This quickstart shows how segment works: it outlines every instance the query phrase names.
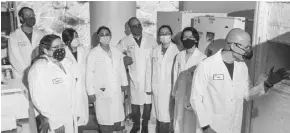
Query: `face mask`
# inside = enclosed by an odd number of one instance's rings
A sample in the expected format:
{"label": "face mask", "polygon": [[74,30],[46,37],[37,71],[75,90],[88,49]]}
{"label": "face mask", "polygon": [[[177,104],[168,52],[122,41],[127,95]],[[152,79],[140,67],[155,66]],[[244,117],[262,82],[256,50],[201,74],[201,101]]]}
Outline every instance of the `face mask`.
{"label": "face mask", "polygon": [[109,44],[110,42],[110,38],[111,40],[110,36],[103,36],[105,37],[100,37],[100,43],[105,44]]}
{"label": "face mask", "polygon": [[193,46],[197,44],[198,43],[194,40],[188,39],[184,40],[182,40],[182,43],[185,49],[189,49],[193,47]]}
{"label": "face mask", "polygon": [[160,36],[160,42],[163,44],[167,44],[171,42],[171,36],[169,35],[165,35],[167,36]]}
{"label": "face mask", "polygon": [[53,58],[60,62],[61,61],[65,58],[66,53],[64,48],[59,48],[61,49],[56,49],[53,53]]}
{"label": "face mask", "polygon": [[142,35],[142,29],[143,31],[142,27],[137,27],[139,28],[135,27],[132,27],[131,30],[132,34],[138,36]]}
{"label": "face mask", "polygon": [[241,49],[239,46],[237,47],[244,51],[246,52],[243,54],[239,54],[241,53],[236,52],[231,49],[229,50],[231,51],[242,56],[242,58],[246,60],[250,60],[253,56],[253,51],[252,50],[248,51],[247,51],[242,48]]}
{"label": "face mask", "polygon": [[23,22],[29,27],[33,27],[35,25],[36,21],[35,17],[32,17],[28,18],[23,18]]}
{"label": "face mask", "polygon": [[78,39],[74,39],[71,43],[71,47],[74,48],[79,46],[79,44],[80,44]]}
{"label": "face mask", "polygon": [[250,60],[253,56],[253,51],[252,51],[247,52],[246,50],[244,54],[239,54],[241,53],[236,52],[231,49],[231,51],[242,56],[242,58],[246,60]]}

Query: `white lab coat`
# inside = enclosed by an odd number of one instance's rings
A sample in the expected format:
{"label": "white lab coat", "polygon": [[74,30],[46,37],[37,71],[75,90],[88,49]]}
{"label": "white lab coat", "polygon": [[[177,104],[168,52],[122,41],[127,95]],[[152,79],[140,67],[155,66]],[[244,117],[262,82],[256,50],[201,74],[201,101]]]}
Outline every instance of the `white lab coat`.
{"label": "white lab coat", "polygon": [[174,59],[176,55],[179,51],[176,45],[177,44],[171,43],[168,48],[165,54],[163,56],[162,53],[162,45],[160,45],[153,49],[152,52],[150,59],[147,63],[146,72],[146,85],[145,92],[153,92],[153,105],[155,109],[155,114],[158,121],[165,122],[170,122],[170,110],[169,105],[172,87],[173,83],[172,72]]}
{"label": "white lab coat", "polygon": [[[265,94],[263,83],[250,89],[249,85],[249,81],[248,68],[244,62],[234,62],[233,80],[232,80],[222,58],[220,49],[216,54],[208,58],[201,63],[197,68],[195,72],[192,85],[191,99],[191,104],[194,108],[197,114],[199,123],[199,127],[205,127],[203,126],[209,125],[218,133],[241,133],[242,118],[243,112],[243,103],[244,99],[248,100],[250,98],[255,95],[259,96]],[[201,132],[200,128],[198,128],[196,132]]]}
{"label": "white lab coat", "polygon": [[178,55],[177,54],[176,61],[174,67],[174,78],[175,83],[174,88],[172,92],[175,97],[174,126],[174,131],[177,133],[190,133],[194,132],[196,125],[196,116],[193,111],[185,109],[186,104],[189,103],[189,99],[191,90],[192,79],[194,71],[194,67],[198,65],[200,62],[206,58],[206,55],[203,53],[197,48],[196,47],[193,53],[189,58],[187,62],[186,61],[186,50],[181,51]]}
{"label": "white lab coat", "polygon": [[73,108],[75,103],[75,86],[77,81],[71,66],[72,62],[66,59],[61,62],[65,70],[65,72],[58,66],[51,61],[45,56],[44,57],[48,60],[42,59],[35,62],[32,66],[29,72],[28,77],[29,88],[32,102],[39,111],[43,115],[48,118],[51,129],[51,133],[56,129],[62,126],[65,126],[65,133],[77,133],[77,126],[73,126],[76,121],[76,113]]}
{"label": "white lab coat", "polygon": [[142,35],[141,47],[140,48],[131,34],[122,39],[116,47],[122,52],[126,52],[128,56],[130,56],[133,60],[133,64],[128,66],[130,78],[131,99],[131,104],[140,105],[147,104],[151,104],[151,95],[147,95],[145,92],[145,79],[146,63],[149,58],[151,50],[157,46],[158,45],[156,40],[152,35],[145,32],[143,32]]}
{"label": "white lab coat", "polygon": [[[101,47],[99,44],[98,46],[91,50],[87,58],[86,83],[89,96],[90,95],[95,95],[96,97],[95,107],[96,111],[96,116],[99,124],[104,125],[114,125],[114,123],[122,121],[125,119],[124,112],[123,101],[123,97],[121,89],[121,86],[127,86],[128,84],[126,72],[125,67],[123,61],[123,56],[121,52],[117,49],[111,46],[112,60],[108,55]],[[106,88],[104,92],[99,88]]]}
{"label": "white lab coat", "polygon": [[40,41],[45,34],[45,33],[35,28],[33,28],[32,39],[32,43],[30,42],[28,38],[22,30],[23,29],[19,28],[10,34],[8,48],[8,52],[9,60],[13,68],[13,73],[16,78],[23,78],[25,71],[29,72],[26,70],[31,64],[32,59],[34,59],[38,54],[38,48]]}
{"label": "white lab coat", "polygon": [[89,109],[88,104],[89,106],[88,100],[88,96],[85,84],[86,62],[86,58],[89,51],[89,49],[83,46],[79,46],[77,49],[77,61],[67,46],[66,51],[66,57],[72,61],[73,63],[73,67],[75,67],[75,69],[74,71],[78,77],[78,81],[76,85],[76,94],[77,104],[75,107],[75,109],[79,118],[78,122],[78,126],[85,125],[88,123],[89,115]]}

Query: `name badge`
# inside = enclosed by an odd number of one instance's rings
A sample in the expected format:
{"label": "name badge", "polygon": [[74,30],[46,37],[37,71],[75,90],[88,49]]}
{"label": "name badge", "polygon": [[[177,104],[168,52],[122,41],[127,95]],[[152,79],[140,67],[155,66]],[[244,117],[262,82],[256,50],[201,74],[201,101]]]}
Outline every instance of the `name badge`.
{"label": "name badge", "polygon": [[24,41],[20,42],[18,42],[18,46],[23,47],[27,46],[27,43]]}
{"label": "name badge", "polygon": [[59,84],[63,82],[64,81],[60,78],[57,78],[52,80],[53,84]]}
{"label": "name badge", "polygon": [[152,58],[153,62],[157,62],[158,60],[158,58],[156,57],[154,57]]}
{"label": "name badge", "polygon": [[133,45],[131,45],[130,44],[129,49],[134,49],[136,47]]}
{"label": "name badge", "polygon": [[222,74],[213,74],[213,80],[224,80],[224,75]]}

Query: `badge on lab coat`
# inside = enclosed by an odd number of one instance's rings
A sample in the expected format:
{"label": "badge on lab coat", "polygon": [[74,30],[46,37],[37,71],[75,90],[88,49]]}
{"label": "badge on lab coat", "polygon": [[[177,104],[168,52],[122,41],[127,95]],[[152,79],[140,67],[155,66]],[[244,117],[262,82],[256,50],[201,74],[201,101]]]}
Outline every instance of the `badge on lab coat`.
{"label": "badge on lab coat", "polygon": [[222,74],[213,74],[213,80],[224,80],[224,75]]}
{"label": "badge on lab coat", "polygon": [[129,48],[129,50],[131,50],[135,48],[135,46],[134,45],[130,45]]}
{"label": "badge on lab coat", "polygon": [[24,41],[19,41],[18,44],[20,47],[24,47],[28,44]]}
{"label": "badge on lab coat", "polygon": [[60,78],[57,78],[52,80],[53,84],[59,84],[63,82],[64,81]]}

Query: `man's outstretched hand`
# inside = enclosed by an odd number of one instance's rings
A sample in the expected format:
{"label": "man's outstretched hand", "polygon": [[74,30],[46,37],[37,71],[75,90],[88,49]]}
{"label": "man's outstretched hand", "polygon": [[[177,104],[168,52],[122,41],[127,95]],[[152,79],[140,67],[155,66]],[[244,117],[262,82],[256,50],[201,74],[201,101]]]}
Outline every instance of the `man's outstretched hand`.
{"label": "man's outstretched hand", "polygon": [[272,85],[274,85],[285,79],[288,79],[289,81],[290,77],[290,71],[288,71],[284,68],[281,68],[274,72],[274,65],[270,70],[269,75],[267,81],[269,83]]}

